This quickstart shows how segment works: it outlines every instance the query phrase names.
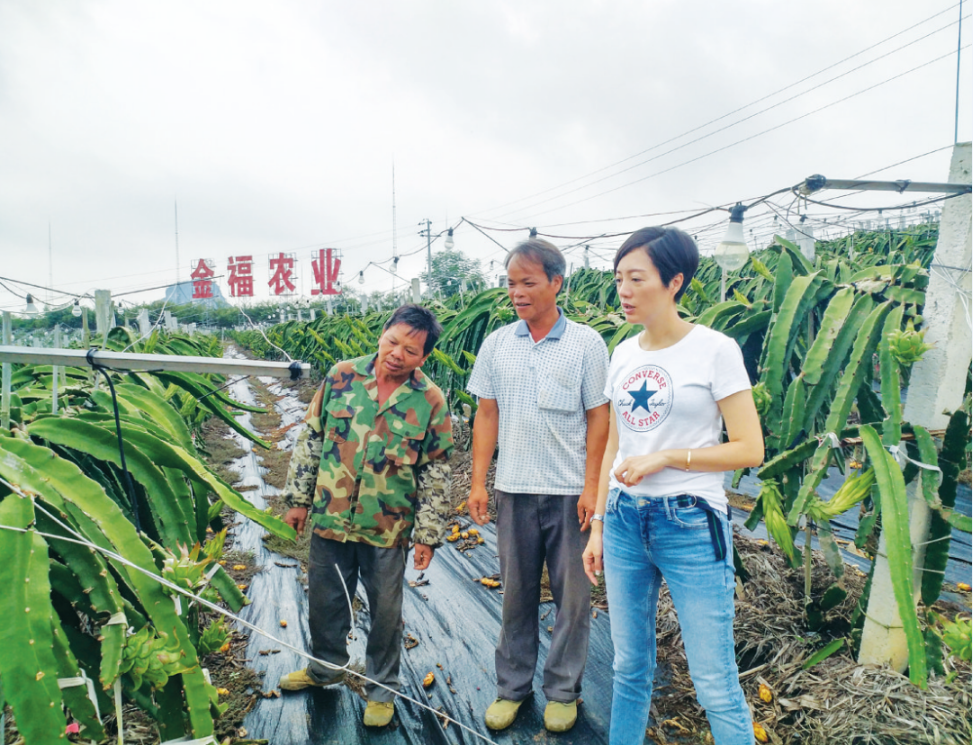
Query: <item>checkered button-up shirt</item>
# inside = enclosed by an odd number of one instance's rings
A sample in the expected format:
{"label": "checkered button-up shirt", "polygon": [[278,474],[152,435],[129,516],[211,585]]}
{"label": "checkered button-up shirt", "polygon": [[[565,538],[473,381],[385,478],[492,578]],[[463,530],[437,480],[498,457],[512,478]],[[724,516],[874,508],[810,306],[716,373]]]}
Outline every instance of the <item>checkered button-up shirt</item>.
{"label": "checkered button-up shirt", "polygon": [[587,424],[586,411],[608,402],[604,389],[609,360],[606,346],[600,335],[589,327],[568,320],[561,310],[559,319],[544,339],[534,343],[526,323],[522,320],[492,332],[481,345],[467,389],[479,398],[496,399],[499,410],[499,454],[495,486],[504,492],[579,495],[584,487]]}

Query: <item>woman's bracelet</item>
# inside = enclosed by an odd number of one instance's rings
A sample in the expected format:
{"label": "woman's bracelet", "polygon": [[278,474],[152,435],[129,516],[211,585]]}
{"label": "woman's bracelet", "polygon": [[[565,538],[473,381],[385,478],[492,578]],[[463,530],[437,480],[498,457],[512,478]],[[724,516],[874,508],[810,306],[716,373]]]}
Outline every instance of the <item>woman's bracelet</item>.
{"label": "woman's bracelet", "polygon": [[685,471],[688,472],[690,471],[691,461],[691,449],[687,449],[687,454],[685,467]]}

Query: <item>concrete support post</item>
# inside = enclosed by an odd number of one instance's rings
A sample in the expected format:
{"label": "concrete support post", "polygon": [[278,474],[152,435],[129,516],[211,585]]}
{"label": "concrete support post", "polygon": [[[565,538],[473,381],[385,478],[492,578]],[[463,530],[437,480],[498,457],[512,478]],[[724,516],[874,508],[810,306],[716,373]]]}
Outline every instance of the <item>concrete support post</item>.
{"label": "concrete support post", "polygon": [[[58,415],[59,374],[60,367],[56,365],[52,365],[52,415]],[[60,328],[58,324],[55,324],[53,335],[53,340],[54,348],[61,348]]]}
{"label": "concrete support post", "polygon": [[95,290],[96,316],[96,334],[101,338],[103,345],[106,341],[108,332],[110,331],[112,319],[111,298],[111,293],[107,290]]}
{"label": "concrete support post", "polygon": [[[971,330],[969,313],[959,295],[971,296],[971,196],[967,194],[949,200],[944,204],[937,246],[933,257],[923,313],[926,343],[935,344],[912,369],[908,397],[903,414],[904,420],[931,429],[944,429],[951,413],[962,405],[968,368],[971,361]],[[880,541],[858,661],[863,664],[888,664],[901,672],[906,668],[908,658],[907,645],[893,591],[883,534]],[[910,535],[913,546],[914,577],[913,582],[917,600],[925,555],[924,542],[928,532],[930,512],[924,500],[910,487],[909,501],[910,519]],[[949,178],[950,183],[971,183],[971,142],[954,146]]]}

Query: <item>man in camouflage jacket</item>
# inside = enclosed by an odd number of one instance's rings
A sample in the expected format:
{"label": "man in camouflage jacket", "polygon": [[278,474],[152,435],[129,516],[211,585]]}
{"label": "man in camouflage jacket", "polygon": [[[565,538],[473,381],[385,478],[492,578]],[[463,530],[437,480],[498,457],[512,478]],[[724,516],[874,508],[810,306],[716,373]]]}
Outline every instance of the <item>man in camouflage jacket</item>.
{"label": "man in camouflage jacket", "polygon": [[[430,311],[411,304],[398,309],[385,325],[377,354],[340,362],[332,367],[310,405],[292,455],[283,498],[291,507],[284,519],[302,534],[310,507],[312,530],[309,569],[309,623],[313,656],[335,667],[313,662],[305,669],[281,677],[281,689],[294,690],[340,682],[349,659],[346,643],[352,623],[342,580],[353,597],[360,577],[366,592],[372,621],[366,651],[366,677],[396,691],[401,651],[402,591],[406,554],[410,541],[415,545],[414,567],[420,571],[428,567],[435,549],[442,544],[448,511],[449,455],[453,447],[450,418],[442,391],[420,370],[443,329]],[[368,682],[365,724],[375,727],[389,723],[393,713],[393,693]]]}

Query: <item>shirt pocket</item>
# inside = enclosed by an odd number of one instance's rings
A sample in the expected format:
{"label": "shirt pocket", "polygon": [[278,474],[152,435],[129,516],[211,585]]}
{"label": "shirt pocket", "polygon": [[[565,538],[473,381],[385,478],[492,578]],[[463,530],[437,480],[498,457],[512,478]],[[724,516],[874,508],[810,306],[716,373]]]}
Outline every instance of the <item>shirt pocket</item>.
{"label": "shirt pocket", "polygon": [[391,430],[385,448],[385,457],[393,465],[397,467],[415,466],[420,457],[423,441],[426,435],[425,429],[419,426],[409,424],[399,420]]}
{"label": "shirt pocket", "polygon": [[565,414],[578,412],[581,408],[581,383],[580,374],[575,375],[566,371],[561,371],[551,374],[538,369],[537,390],[537,401],[539,409],[558,414]]}
{"label": "shirt pocket", "polygon": [[339,402],[330,402],[326,410],[326,418],[324,430],[324,438],[338,444],[343,444],[347,442],[351,433],[352,424],[355,411],[350,407]]}

